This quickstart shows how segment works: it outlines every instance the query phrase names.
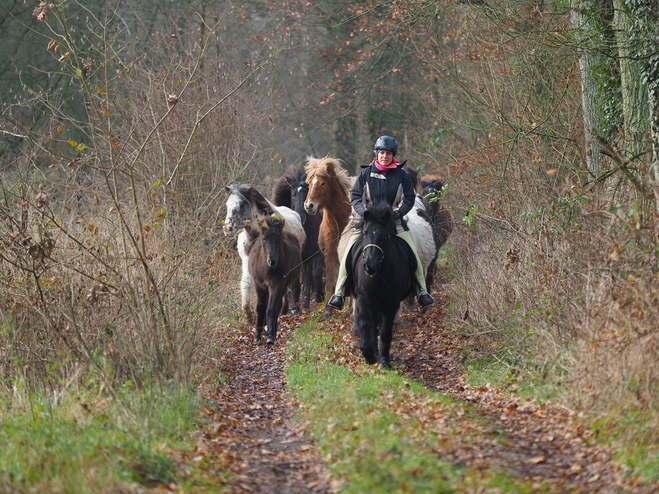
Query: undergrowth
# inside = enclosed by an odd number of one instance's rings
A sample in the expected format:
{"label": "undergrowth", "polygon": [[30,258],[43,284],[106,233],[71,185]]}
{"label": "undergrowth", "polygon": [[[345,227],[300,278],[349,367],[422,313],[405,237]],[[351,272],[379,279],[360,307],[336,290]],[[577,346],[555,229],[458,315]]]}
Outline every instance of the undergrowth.
{"label": "undergrowth", "polygon": [[28,393],[20,391],[20,384],[15,387],[15,397],[3,400],[0,417],[0,490],[14,492],[42,492],[113,493],[140,486],[153,487],[175,483],[182,480],[175,463],[174,452],[193,448],[187,434],[198,425],[197,412],[199,406],[198,399],[190,388],[172,383],[137,390],[128,384],[110,393],[103,384],[80,387],[57,393]]}

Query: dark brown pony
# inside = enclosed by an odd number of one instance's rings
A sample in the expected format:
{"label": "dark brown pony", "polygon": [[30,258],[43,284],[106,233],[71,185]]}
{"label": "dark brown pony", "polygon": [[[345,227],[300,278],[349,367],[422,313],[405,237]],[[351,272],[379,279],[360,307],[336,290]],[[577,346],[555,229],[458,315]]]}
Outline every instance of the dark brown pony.
{"label": "dark brown pony", "polygon": [[249,271],[252,278],[257,295],[255,341],[259,341],[266,321],[268,328],[267,344],[275,344],[278,317],[282,307],[283,298],[292,282],[299,277],[301,258],[301,250],[299,242],[294,235],[284,230],[285,221],[278,216],[257,220],[259,235],[252,245],[249,252]]}
{"label": "dark brown pony", "polygon": [[[307,174],[302,169],[291,166],[285,174],[277,180],[273,188],[272,202],[278,206],[286,206],[299,214],[306,236],[306,241],[302,253],[303,264],[301,274],[303,289],[301,304],[302,308],[309,309],[312,291],[315,291],[315,301],[321,303],[324,298],[324,283],[323,279],[325,266],[324,256],[318,245],[318,238],[323,214],[310,215],[305,211],[304,204],[310,187],[306,182]],[[297,279],[292,285],[291,292],[295,305],[300,299],[300,283]]]}
{"label": "dark brown pony", "polygon": [[[352,208],[349,196],[351,181],[337,159],[329,157],[319,158],[308,157],[305,169],[309,186],[309,191],[304,206],[308,214],[316,214],[322,209],[324,214],[320,229],[318,241],[319,247],[324,250],[326,269],[325,299],[329,300],[335,289],[340,263],[337,252],[340,236],[347,225]],[[324,317],[331,317],[331,309],[326,307]]]}

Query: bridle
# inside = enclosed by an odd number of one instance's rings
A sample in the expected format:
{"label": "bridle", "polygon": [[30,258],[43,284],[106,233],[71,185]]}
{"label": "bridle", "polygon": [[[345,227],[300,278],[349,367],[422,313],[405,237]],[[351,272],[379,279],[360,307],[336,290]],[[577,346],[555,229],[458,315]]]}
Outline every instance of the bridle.
{"label": "bridle", "polygon": [[378,249],[381,253],[382,256],[380,262],[384,259],[385,255],[385,254],[383,250],[379,245],[375,244],[366,244],[362,249],[362,255],[365,259],[366,255],[366,249],[370,247],[374,247]]}

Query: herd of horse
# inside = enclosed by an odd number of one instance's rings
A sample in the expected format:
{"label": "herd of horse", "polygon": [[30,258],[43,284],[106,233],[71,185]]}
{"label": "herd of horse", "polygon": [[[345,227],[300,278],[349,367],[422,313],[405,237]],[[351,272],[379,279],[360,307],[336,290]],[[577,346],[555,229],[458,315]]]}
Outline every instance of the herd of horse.
{"label": "herd of horse", "polygon": [[[390,366],[390,350],[394,320],[402,302],[416,293],[414,274],[416,267],[415,257],[405,242],[396,236],[396,215],[386,202],[372,202],[367,193],[363,200],[367,210],[361,218],[354,214],[350,200],[350,192],[354,178],[350,178],[337,159],[308,157],[305,169],[292,167],[275,183],[270,200],[254,188],[245,184],[228,186],[227,214],[224,224],[226,236],[237,236],[238,251],[242,261],[241,292],[243,320],[250,325],[255,322],[250,308],[252,287],[256,292],[256,317],[254,339],[259,342],[266,324],[268,329],[266,343],[275,344],[278,316],[290,309],[294,313],[309,308],[312,296],[319,303],[330,298],[334,292],[340,264],[354,228],[362,231],[362,237],[348,252],[346,265],[349,275],[345,293],[353,298],[354,334],[360,338],[360,348],[365,359],[370,365],[379,362],[385,369]],[[418,177],[416,170],[405,168],[413,180],[417,194],[414,208],[407,214],[407,223],[425,273],[428,288],[432,287],[438,252],[452,231],[453,225],[451,214],[439,201],[445,183],[437,177]],[[325,305],[324,317],[330,317],[332,309]]]}

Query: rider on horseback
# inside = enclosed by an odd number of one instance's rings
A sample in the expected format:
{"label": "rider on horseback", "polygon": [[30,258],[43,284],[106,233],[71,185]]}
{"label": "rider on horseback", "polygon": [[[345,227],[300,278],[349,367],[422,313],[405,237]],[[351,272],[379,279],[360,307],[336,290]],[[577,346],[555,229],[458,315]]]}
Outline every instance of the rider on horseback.
{"label": "rider on horseback", "polygon": [[[417,266],[415,276],[417,283],[419,305],[423,308],[433,305],[434,301],[427,291],[422,265],[404,219],[405,215],[412,209],[416,196],[411,178],[402,168],[394,158],[398,149],[397,141],[393,137],[387,136],[382,136],[377,139],[374,147],[375,159],[368,165],[363,166],[364,170],[360,173],[351,191],[351,200],[354,211],[362,217],[365,209],[362,198],[366,187],[373,202],[386,201],[399,216],[397,236],[405,240],[416,257]],[[345,286],[347,278],[346,260],[353,245],[359,239],[361,232],[356,230],[353,234],[347,247],[340,266],[335,292],[327,304],[334,309],[341,310],[344,305]],[[400,201],[401,190],[403,197]]]}

